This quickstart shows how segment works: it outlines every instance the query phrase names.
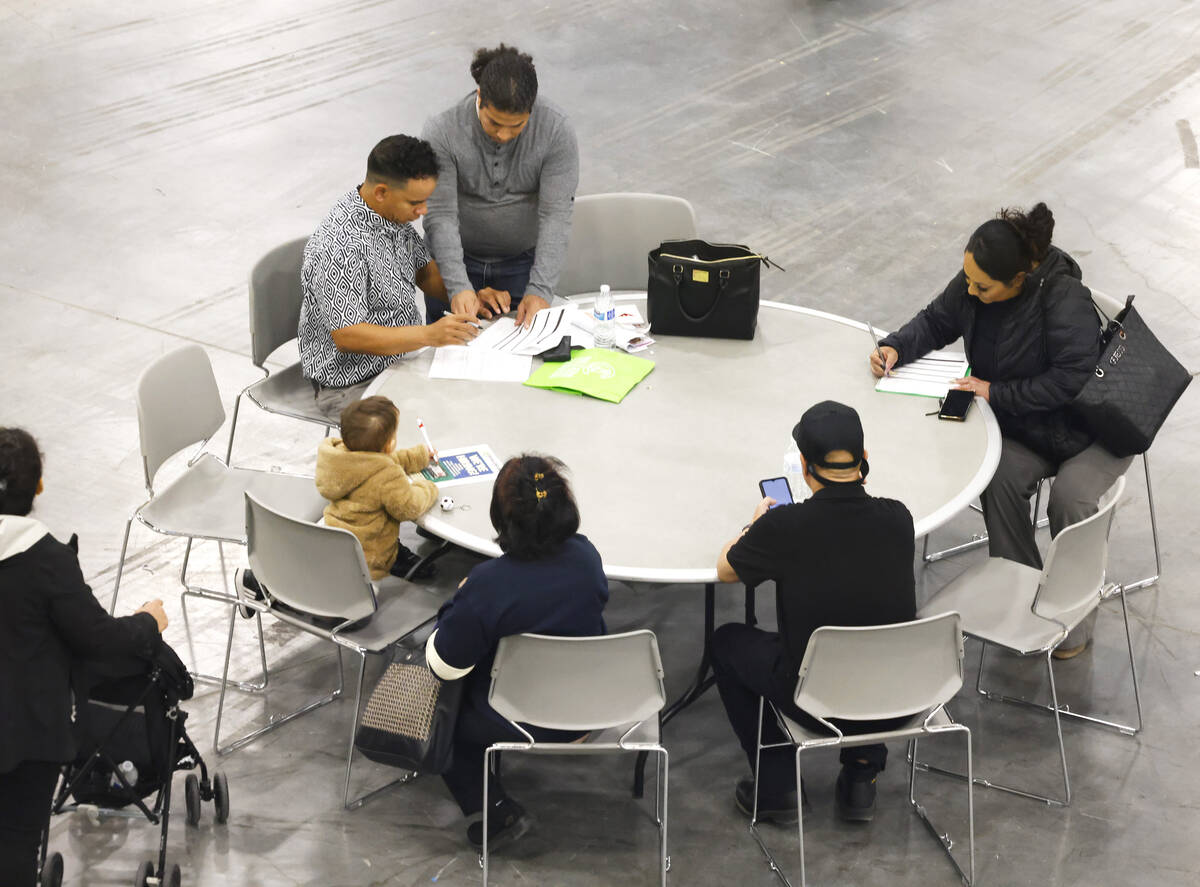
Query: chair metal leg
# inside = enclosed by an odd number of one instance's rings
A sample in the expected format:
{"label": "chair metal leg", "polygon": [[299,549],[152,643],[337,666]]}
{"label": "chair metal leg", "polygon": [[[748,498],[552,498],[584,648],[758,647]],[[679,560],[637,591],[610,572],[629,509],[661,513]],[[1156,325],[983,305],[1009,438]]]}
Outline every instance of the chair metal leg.
{"label": "chair metal leg", "polygon": [[228,674],[234,626],[238,617],[236,608],[230,607],[230,622],[214,734],[214,748],[218,755],[224,755],[243,747],[265,734],[271,732],[289,721],[334,701],[343,694],[344,684],[341,646],[337,646],[338,654],[338,688],[331,693],[313,700],[293,711],[284,715],[274,715],[270,717],[268,724],[236,739],[223,746],[220,743],[220,730],[226,693],[229,687]]}
{"label": "chair metal leg", "polygon": [[671,866],[671,858],[668,852],[669,780],[669,756],[666,749],[662,748],[658,753],[660,764],[658,771],[658,781],[661,815],[659,826],[660,834],[660,861],[661,887],[667,887],[667,874]]}
{"label": "chair metal leg", "polygon": [[125,562],[129,538],[133,521],[132,515],[126,523],[117,569],[109,610],[110,615],[114,614]]}
{"label": "chair metal leg", "polygon": [[954,843],[948,832],[940,832],[930,818],[924,806],[917,801],[915,792],[918,738],[911,739],[908,748],[909,778],[909,798],[910,804],[933,836],[942,847],[957,871],[961,880],[968,886],[975,883],[975,863],[973,797],[974,778],[970,730],[963,725],[954,724],[947,727],[935,727],[934,732],[964,732],[967,761],[967,771],[965,779],[968,804],[968,832],[969,874],[965,871],[954,856],[952,850]]}
{"label": "chair metal leg", "polygon": [[[985,532],[980,534],[972,534],[969,541],[929,554],[928,549],[928,535],[923,549],[922,558],[924,563],[932,563],[973,550],[988,544],[990,536]],[[1032,511],[1032,519],[1034,523],[1035,530],[1046,528],[1049,524],[1048,517],[1038,518],[1043,487],[1043,482],[1039,482],[1036,491]],[[970,509],[982,514],[982,507],[973,503]]]}
{"label": "chair metal leg", "polygon": [[363,705],[362,694],[365,676],[366,652],[361,650],[355,650],[360,659],[356,689],[354,717],[351,722],[344,791],[344,808],[348,810],[358,809],[368,800],[396,785],[406,783],[416,776],[416,772],[407,772],[377,788],[368,791],[353,800],[350,799],[350,790],[352,766],[355,750],[355,736]]}
{"label": "chair metal leg", "polygon": [[225,459],[225,464],[230,466],[234,439],[242,400],[247,390],[243,389],[235,399]]}
{"label": "chair metal leg", "polygon": [[483,887],[487,887],[489,874],[488,835],[489,788],[492,751],[490,747],[485,752],[483,767],[482,825],[482,836],[481,851],[479,855],[479,863],[482,870],[482,881]]}
{"label": "chair metal leg", "polygon": [[1150,521],[1155,559],[1155,568],[1153,574],[1137,581],[1123,585],[1123,591],[1137,591],[1156,584],[1161,574],[1161,557],[1156,518],[1148,460],[1148,453],[1142,453]]}
{"label": "chair metal leg", "polygon": [[[757,825],[758,795],[761,752],[764,748],[762,741],[762,726],[765,709],[765,701],[760,696],[758,717],[756,747],[753,777],[753,797],[751,819],[749,830],[768,862],[771,870],[786,887],[792,887],[791,882],[778,864],[759,831]],[[799,787],[801,783],[799,753],[797,749],[796,765],[797,791],[797,802],[798,808],[802,807],[802,793]],[[803,857],[803,831],[802,818],[799,823],[800,834],[802,885],[804,876]],[[776,747],[780,744],[765,747]]]}
{"label": "chair metal leg", "polygon": [[[236,598],[217,592],[195,586],[186,586],[180,597],[181,607],[191,662],[198,663],[192,639],[186,599],[192,597],[214,601],[230,606],[231,610],[236,613]],[[229,682],[232,687],[244,692],[259,692],[265,689],[268,684],[269,678],[266,658],[265,641],[262,627],[261,614],[256,612],[255,619],[262,677],[258,682],[233,680]],[[194,680],[205,683],[216,684],[223,683],[227,678],[200,672],[196,670],[188,670]]]}

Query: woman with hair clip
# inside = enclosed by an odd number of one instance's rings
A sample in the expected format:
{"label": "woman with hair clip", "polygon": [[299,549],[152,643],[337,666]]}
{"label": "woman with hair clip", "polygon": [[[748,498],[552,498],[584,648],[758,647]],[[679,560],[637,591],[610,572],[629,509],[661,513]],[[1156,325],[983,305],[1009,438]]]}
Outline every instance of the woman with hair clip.
{"label": "woman with hair clip", "polygon": [[[605,634],[602,612],[610,594],[599,553],[586,537],[578,533],[580,517],[560,460],[528,454],[507,460],[496,477],[489,514],[503,555],[474,568],[439,613],[436,627],[426,645],[427,664],[440,679],[467,681],[454,734],[453,763],[442,777],[465,817],[474,818],[482,811],[483,765],[486,748],[493,742],[523,739],[488,703],[491,667],[501,637],[525,633],[572,637]],[[505,794],[498,775],[490,780],[489,847],[514,839],[525,830],[524,808]],[[571,741],[579,734],[530,728],[533,737],[545,741]],[[468,841],[477,848],[482,847],[482,821],[468,825]]]}
{"label": "woman with hair clip", "polygon": [[[972,374],[954,383],[989,402],[1002,431],[1002,452],[996,473],[981,497],[991,554],[1037,568],[1043,566],[1028,505],[1041,479],[1054,477],[1047,505],[1051,535],[1095,513],[1100,496],[1128,469],[1131,459],[1114,457],[1068,408],[1093,371],[1101,349],[1100,325],[1079,267],[1072,257],[1051,243],[1055,218],[1043,202],[1026,212],[1006,208],[976,229],[965,246],[962,269],[930,304],[896,332],[884,338],[869,359],[875,377],[962,338]],[[1083,651],[1090,642],[1092,619],[1079,626],[1054,654],[1066,659]]]}

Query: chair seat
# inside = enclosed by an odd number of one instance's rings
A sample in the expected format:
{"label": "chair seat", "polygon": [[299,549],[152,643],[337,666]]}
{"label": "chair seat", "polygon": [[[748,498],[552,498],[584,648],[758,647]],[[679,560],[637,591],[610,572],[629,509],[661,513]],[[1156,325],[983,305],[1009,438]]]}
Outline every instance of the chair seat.
{"label": "chair seat", "polygon": [[[1067,635],[1058,622],[1038,616],[1031,609],[1043,571],[1004,558],[992,557],[986,561],[973,566],[935,595],[918,612],[918,618],[949,611],[960,612],[963,633],[1022,653],[1042,652],[1054,646]],[[1093,607],[1089,604],[1061,617],[1068,630],[1074,627]]]}
{"label": "chair seat", "polygon": [[213,455],[206,454],[138,511],[137,516],[145,524],[158,532],[170,535],[183,535],[246,544],[244,493],[249,492],[281,511],[298,519],[313,521],[320,519],[326,502],[317,492],[312,478],[240,468],[229,468]]}
{"label": "chair seat", "polygon": [[[379,592],[377,609],[365,624],[355,629],[338,633],[339,638],[372,653],[379,653],[398,640],[416,630],[435,617],[442,603],[449,597],[449,593],[432,592],[403,580],[389,578],[375,584]],[[271,610],[273,616],[308,633],[327,638],[331,637],[331,629],[314,623],[310,617],[288,609],[276,607]]]}
{"label": "chair seat", "polygon": [[[658,746],[660,741],[658,720],[656,716],[636,724],[628,724],[591,731],[584,739],[573,742],[538,742],[531,748],[522,750],[534,753],[562,755],[581,755],[607,753],[619,749],[619,740],[634,727],[626,742],[626,746],[632,746],[631,750],[640,750],[638,746]],[[517,747],[521,746],[521,742],[513,742],[512,746]],[[509,743],[500,743],[500,746],[509,747]]]}
{"label": "chair seat", "polygon": [[[910,718],[898,727],[886,731],[858,734],[848,734],[837,744],[845,746],[874,744],[903,737],[904,731],[911,730],[918,732],[928,715],[928,711],[923,711]],[[789,718],[781,715],[781,720],[793,743],[801,746],[812,745],[821,745],[837,737],[823,729],[815,730],[808,728]],[[933,723],[938,723],[935,716]],[[939,709],[939,713],[945,710]],[[944,723],[950,723],[948,719]]]}
{"label": "chair seat", "polygon": [[327,426],[337,427],[340,423],[340,415],[336,413],[326,413],[317,407],[313,393],[312,383],[302,375],[302,365],[298,362],[272,374],[248,387],[245,392],[257,406],[266,411]]}

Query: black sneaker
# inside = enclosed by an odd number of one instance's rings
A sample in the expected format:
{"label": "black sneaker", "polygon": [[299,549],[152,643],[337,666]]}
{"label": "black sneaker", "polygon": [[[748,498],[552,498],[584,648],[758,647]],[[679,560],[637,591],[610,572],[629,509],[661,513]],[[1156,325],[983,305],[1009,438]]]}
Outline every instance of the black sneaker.
{"label": "black sneaker", "polygon": [[877,771],[872,768],[855,769],[843,767],[837,779],[835,794],[838,811],[842,819],[849,822],[868,822],[873,819],[875,808]]}
{"label": "black sneaker", "polygon": [[[488,819],[488,836],[489,854],[517,839],[527,831],[529,822],[521,805],[508,797],[492,803]],[[477,850],[482,851],[483,831],[483,823],[482,819],[470,824],[467,829],[467,837],[470,844]]]}
{"label": "black sneaker", "polygon": [[391,575],[402,578],[421,579],[428,579],[434,577],[437,572],[436,562],[430,562],[425,563],[409,578],[408,573],[415,565],[421,561],[421,557],[402,544],[399,544],[397,558],[390,570]]}
{"label": "black sneaker", "polygon": [[[264,594],[252,571],[248,568],[243,568],[235,571],[234,584],[235,592],[239,598],[260,601],[264,600]],[[255,615],[256,611],[251,607],[240,603],[237,607],[239,613],[243,618],[250,619]]]}
{"label": "black sneaker", "polygon": [[[798,819],[796,793],[793,789],[778,796],[768,796],[760,791],[758,802],[757,821],[772,822],[781,825],[791,825],[796,823]],[[754,805],[754,777],[746,777],[738,781],[735,792],[735,805],[747,818],[753,815]],[[801,799],[805,809],[810,809],[808,799],[801,786]]]}

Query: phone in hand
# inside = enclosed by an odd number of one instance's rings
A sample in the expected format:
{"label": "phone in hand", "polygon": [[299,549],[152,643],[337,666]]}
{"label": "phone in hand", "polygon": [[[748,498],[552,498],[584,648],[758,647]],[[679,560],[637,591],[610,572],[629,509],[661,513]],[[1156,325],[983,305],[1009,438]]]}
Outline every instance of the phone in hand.
{"label": "phone in hand", "polygon": [[954,389],[947,392],[938,413],[938,418],[943,420],[958,421],[964,421],[969,408],[975,396],[971,390]]}
{"label": "phone in hand", "polygon": [[769,497],[776,500],[776,504],[770,507],[774,508],[793,503],[793,498],[789,483],[786,477],[781,476],[762,480],[758,483],[762,497]]}

